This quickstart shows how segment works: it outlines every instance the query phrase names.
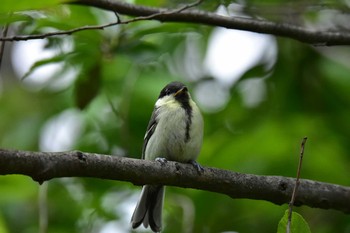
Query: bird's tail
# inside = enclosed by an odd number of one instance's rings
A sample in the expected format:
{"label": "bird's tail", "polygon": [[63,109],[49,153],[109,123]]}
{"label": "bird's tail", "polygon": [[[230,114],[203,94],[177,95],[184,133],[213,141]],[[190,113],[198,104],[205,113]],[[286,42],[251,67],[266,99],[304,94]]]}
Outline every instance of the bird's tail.
{"label": "bird's tail", "polygon": [[142,189],[141,195],[133,214],[131,220],[132,228],[137,228],[142,222],[146,229],[149,225],[154,232],[161,232],[162,217],[162,213],[164,194],[164,186],[144,185]]}

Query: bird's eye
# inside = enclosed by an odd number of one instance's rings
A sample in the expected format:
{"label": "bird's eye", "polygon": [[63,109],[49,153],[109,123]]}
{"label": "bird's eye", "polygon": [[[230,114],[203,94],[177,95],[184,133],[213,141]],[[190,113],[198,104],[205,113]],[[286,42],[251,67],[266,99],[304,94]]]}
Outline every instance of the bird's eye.
{"label": "bird's eye", "polygon": [[165,92],[166,95],[169,95],[170,94],[170,90],[168,89],[166,89]]}

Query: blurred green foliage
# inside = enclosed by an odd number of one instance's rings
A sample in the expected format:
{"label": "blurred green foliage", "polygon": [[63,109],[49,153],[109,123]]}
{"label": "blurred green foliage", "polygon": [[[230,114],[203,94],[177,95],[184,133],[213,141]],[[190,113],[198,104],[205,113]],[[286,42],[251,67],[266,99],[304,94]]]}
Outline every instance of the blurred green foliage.
{"label": "blurred green foliage", "polygon": [[[44,133],[49,122],[68,110],[74,110],[80,114],[82,125],[69,149],[139,158],[144,134],[153,106],[162,87],[170,81],[179,80],[188,84],[194,97],[196,88],[205,82],[219,82],[214,78],[208,78],[203,74],[193,78],[188,65],[197,64],[187,55],[189,38],[194,36],[199,39],[197,55],[202,63],[213,28],[201,25],[143,21],[101,30],[79,32],[71,35],[49,38],[45,40],[45,49],[55,49],[56,53],[50,57],[36,63],[35,68],[49,64],[63,63],[63,71],[72,68],[80,71],[68,86],[58,87],[53,85],[62,73],[54,74],[53,78],[34,89],[14,73],[10,66],[2,67],[2,78],[0,96],[0,147],[35,151],[42,150],[43,137],[56,144],[57,137],[50,138]],[[205,122],[205,134],[202,152],[198,160],[202,165],[235,171],[263,175],[295,176],[301,140],[304,136],[308,136],[301,177],[350,186],[350,77],[349,48],[317,48],[280,37],[277,41],[278,50],[276,62],[271,69],[264,70],[259,63],[228,88],[230,97],[225,105],[214,111],[203,111]],[[129,222],[140,188],[124,182],[79,178],[49,180],[47,193],[48,223],[48,232],[101,232],[109,224],[114,224],[115,232],[131,232]],[[196,190],[168,187],[165,202],[164,220],[165,232],[276,232],[279,222],[288,205],[279,206],[263,201],[232,199],[223,195]],[[39,185],[27,177],[13,175],[0,177],[0,233],[11,232],[39,232]],[[95,25],[117,20],[113,14],[84,6],[63,5],[36,11],[19,12],[7,17],[1,14],[0,23],[17,22],[15,26],[17,33],[43,33],[54,30],[64,30],[86,25]],[[301,214],[309,224],[312,232],[350,232],[350,216],[336,211],[299,207],[294,209]],[[247,107],[239,85],[253,78],[262,79],[266,89],[265,94],[257,106]],[[11,3],[11,10],[17,11],[51,6],[55,1],[39,1],[34,5]],[[185,1],[140,1],[135,3],[163,7],[172,7]],[[200,8],[212,11],[220,4],[227,4],[227,0],[210,4],[206,3]],[[253,6],[260,1],[247,1],[247,9],[253,9],[254,16],[260,13]],[[207,89],[206,94],[212,98],[219,94]],[[0,12],[8,12],[8,5],[2,4]],[[275,0],[268,3],[284,5],[283,1]],[[196,68],[205,71],[204,65]],[[276,18],[284,21],[284,15]]]}

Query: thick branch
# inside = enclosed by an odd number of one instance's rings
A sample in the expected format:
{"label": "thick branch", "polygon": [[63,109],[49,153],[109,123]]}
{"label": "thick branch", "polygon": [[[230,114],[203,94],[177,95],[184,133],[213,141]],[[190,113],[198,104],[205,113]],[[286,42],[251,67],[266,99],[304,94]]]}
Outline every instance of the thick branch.
{"label": "thick branch", "polygon": [[[198,189],[210,191],[225,194],[233,198],[244,198],[269,201],[280,205],[289,202],[295,181],[295,179],[276,176],[261,176],[234,172],[212,168],[205,168],[204,172],[199,175],[195,169],[189,164],[182,164],[174,162],[169,162],[163,165],[153,161],[149,161],[113,156],[79,152],[80,151],[50,153],[46,152],[35,152],[4,150],[0,150],[0,175],[17,174],[21,174],[29,176],[41,183],[44,181],[61,177],[90,177],[124,181],[128,181],[139,185],[146,184],[159,184]],[[326,209],[334,209],[342,211],[346,213],[350,213],[350,187],[348,187],[309,180],[301,179],[299,188],[295,202],[296,206],[305,205]]]}
{"label": "thick branch", "polygon": [[242,30],[260,33],[270,34],[278,36],[290,38],[306,43],[317,45],[324,45],[328,46],[333,45],[350,45],[350,33],[345,31],[336,31],[338,32],[312,30],[290,24],[270,22],[270,21],[246,18],[238,17],[228,17],[209,12],[194,10],[189,10],[167,14],[160,14],[158,13],[169,12],[169,10],[160,8],[155,8],[131,4],[121,1],[99,0],[78,0],[73,2],[77,4],[97,7],[106,10],[117,12],[120,14],[135,16],[148,16],[158,14],[158,15],[151,18],[164,22],[183,22],[225,27],[226,28]]}

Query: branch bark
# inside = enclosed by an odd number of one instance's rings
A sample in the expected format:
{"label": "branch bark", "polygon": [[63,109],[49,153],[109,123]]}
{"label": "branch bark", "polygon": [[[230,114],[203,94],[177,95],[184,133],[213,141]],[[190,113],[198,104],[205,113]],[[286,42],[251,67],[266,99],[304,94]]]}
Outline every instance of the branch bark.
{"label": "branch bark", "polygon": [[[200,174],[190,165],[170,161],[163,165],[157,162],[126,158],[122,157],[80,152],[79,151],[63,152],[36,152],[9,150],[0,149],[0,175],[19,174],[30,176],[34,180],[40,183],[54,178],[65,177],[89,177],[132,182],[137,185],[150,184],[159,184],[198,189],[224,194],[234,198],[243,198],[261,200],[265,200],[279,205],[288,203],[290,199],[295,181],[296,179],[277,176],[261,176],[234,172],[213,168],[205,167],[204,172]],[[303,179],[300,179],[300,184],[294,205],[298,206],[305,205],[318,208],[338,210],[350,214],[350,187]]]}
{"label": "branch bark", "polygon": [[294,39],[306,43],[319,46],[344,45],[350,45],[350,33],[345,31],[321,31],[309,29],[290,24],[282,23],[277,23],[265,20],[237,17],[228,17],[209,12],[196,10],[187,10],[185,11],[162,14],[162,12],[168,12],[172,10],[161,8],[155,8],[131,4],[121,1],[99,0],[77,0],[72,2],[75,4],[83,5],[96,7],[105,10],[116,12],[127,15],[134,16],[147,16],[159,14],[151,18],[164,22],[178,22],[191,23],[223,27],[231,29],[235,29],[268,34]]}

